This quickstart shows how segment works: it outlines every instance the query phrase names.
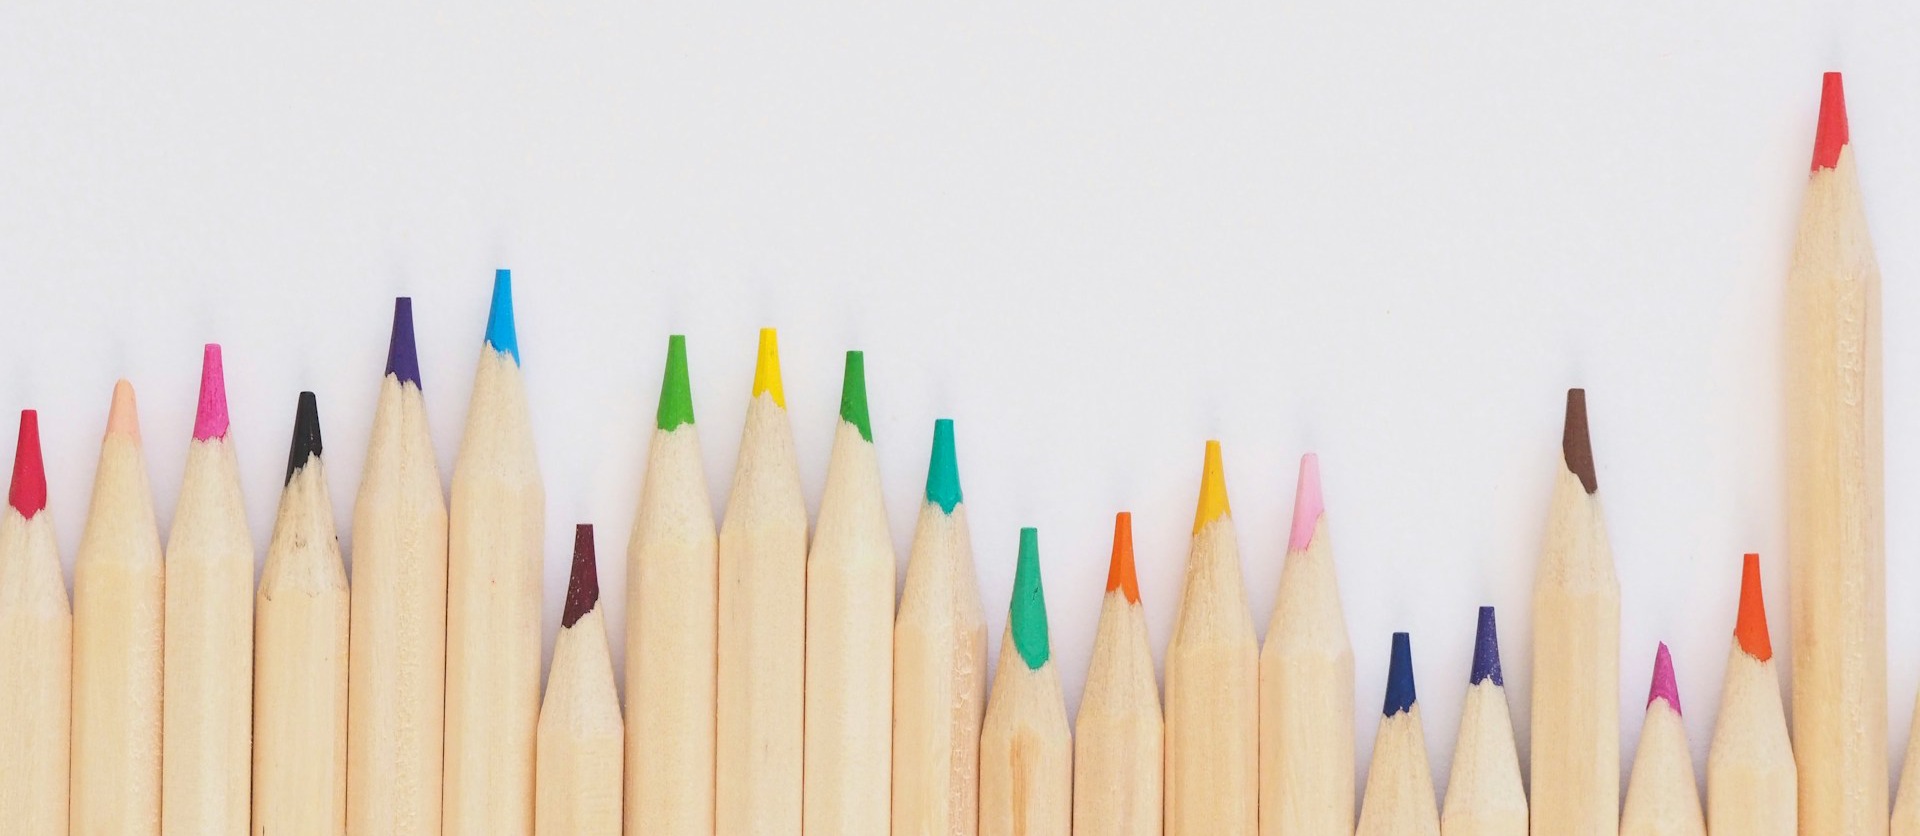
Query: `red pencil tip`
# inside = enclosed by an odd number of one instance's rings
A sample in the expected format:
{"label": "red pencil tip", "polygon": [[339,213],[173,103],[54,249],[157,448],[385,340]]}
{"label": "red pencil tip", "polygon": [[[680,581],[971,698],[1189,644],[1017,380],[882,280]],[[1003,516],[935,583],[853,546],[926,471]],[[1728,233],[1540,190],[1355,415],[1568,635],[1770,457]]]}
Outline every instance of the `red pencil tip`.
{"label": "red pencil tip", "polygon": [[21,412],[16,454],[9,495],[9,504],[25,518],[31,518],[46,507],[47,492],[36,411],[28,409]]}
{"label": "red pencil tip", "polygon": [[1762,592],[1758,554],[1745,554],[1735,634],[1736,639],[1743,652],[1764,663],[1772,658],[1772,651]]}
{"label": "red pencil tip", "polygon": [[1812,165],[1814,171],[1836,167],[1842,150],[1850,141],[1841,72],[1827,72],[1823,78],[1823,88]]}
{"label": "red pencil tip", "polygon": [[1110,568],[1106,588],[1108,592],[1120,591],[1129,603],[1137,604],[1140,600],[1135,569],[1131,529],[1131,512],[1121,512],[1116,515]]}

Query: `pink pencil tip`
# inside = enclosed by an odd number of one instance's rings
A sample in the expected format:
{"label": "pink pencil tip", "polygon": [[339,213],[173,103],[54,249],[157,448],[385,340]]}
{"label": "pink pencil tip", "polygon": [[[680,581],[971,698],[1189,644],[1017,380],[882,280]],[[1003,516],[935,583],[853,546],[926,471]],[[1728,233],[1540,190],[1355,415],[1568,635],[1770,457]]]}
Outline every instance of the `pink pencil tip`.
{"label": "pink pencil tip", "polygon": [[204,348],[198,407],[193,435],[195,441],[207,441],[226,437],[229,427],[229,417],[225,390],[221,347],[217,344],[207,344]]}
{"label": "pink pencil tip", "polygon": [[1823,77],[1823,86],[1812,166],[1813,172],[1836,167],[1842,150],[1850,141],[1848,121],[1841,72],[1827,72]]}
{"label": "pink pencil tip", "polygon": [[1304,550],[1312,541],[1318,522],[1325,513],[1317,455],[1308,452],[1301,459],[1297,484],[1289,550]]}
{"label": "pink pencil tip", "polygon": [[121,379],[116,382],[106,428],[106,435],[127,435],[137,442],[140,437],[134,391],[129,381]]}
{"label": "pink pencil tip", "polygon": [[1659,642],[1648,700],[1649,708],[1655,700],[1665,700],[1676,714],[1682,713],[1678,690],[1669,649],[1664,643]]}

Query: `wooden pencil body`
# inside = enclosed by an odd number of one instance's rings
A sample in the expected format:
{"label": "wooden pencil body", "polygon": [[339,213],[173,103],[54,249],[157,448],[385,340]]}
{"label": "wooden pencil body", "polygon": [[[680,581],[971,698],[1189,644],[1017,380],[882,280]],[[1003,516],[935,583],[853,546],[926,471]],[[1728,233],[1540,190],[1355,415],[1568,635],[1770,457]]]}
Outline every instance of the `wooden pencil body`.
{"label": "wooden pencil body", "polygon": [[1789,836],[1796,832],[1796,769],[1780,694],[1778,678],[1771,661],[1763,662],[1746,653],[1736,644],[1731,652],[1707,766],[1707,827],[1717,836]]}
{"label": "wooden pencil body", "polygon": [[1662,699],[1650,703],[1636,753],[1619,830],[1620,836],[1704,836],[1706,831],[1689,749],[1681,716]]}
{"label": "wooden pencil body", "polygon": [[1439,836],[1440,823],[1420,719],[1419,706],[1415,706],[1382,719],[1376,740],[1364,800],[1356,831],[1357,836]]}
{"label": "wooden pencil body", "polygon": [[1884,832],[1887,806],[1886,632],[1879,278],[1860,201],[1852,151],[1843,148],[1835,168],[1815,171],[1809,182],[1788,281],[1788,521],[1794,742],[1799,768],[1799,813],[1802,832],[1869,834]]}
{"label": "wooden pencil body", "polygon": [[837,430],[818,522],[807,562],[804,766],[804,831],[813,836],[886,832],[889,826],[895,557],[886,519],[875,448],[852,423],[840,421]]}
{"label": "wooden pencil body", "polygon": [[447,600],[447,513],[420,388],[388,374],[382,382],[353,522],[355,589],[351,605],[348,749],[348,833],[358,836],[436,836],[440,833]]}
{"label": "wooden pencil body", "polygon": [[1355,776],[1354,661],[1339,595],[1325,515],[1320,516],[1306,549],[1289,549],[1260,661],[1259,719],[1261,831],[1266,836],[1343,836],[1354,829]]}
{"label": "wooden pencil body", "polygon": [[1010,633],[1003,639],[993,687],[982,726],[980,749],[980,803],[979,836],[1067,836],[1072,830],[1073,746],[1056,667],[1050,661],[1033,670],[1023,662]]}
{"label": "wooden pencil body", "polygon": [[1149,636],[1142,608],[1117,590],[1106,594],[1074,734],[1073,831],[1084,836],[1160,836],[1162,829],[1164,748],[1162,715]]}
{"label": "wooden pencil body", "polygon": [[769,392],[756,395],[749,408],[735,479],[719,535],[719,606],[716,738],[716,822],[718,832],[751,836],[800,833],[802,825],[802,760],[807,518],[786,413]]}
{"label": "wooden pencil body", "polygon": [[986,703],[987,655],[984,618],[974,569],[965,504],[954,504],[950,512],[934,502],[926,502],[920,511],[895,628],[892,799],[893,836],[969,836],[977,831],[980,732]]}
{"label": "wooden pencil body", "polygon": [[162,768],[162,832],[168,836],[238,836],[247,832],[250,818],[254,619],[254,548],[247,526],[234,449],[228,437],[190,441],[183,482],[165,554]]}
{"label": "wooden pencil body", "polygon": [[69,832],[69,795],[72,621],[52,524],[45,509],[26,519],[13,506],[0,510],[0,753],[0,822],[5,822],[9,832],[29,836],[63,836]]}
{"label": "wooden pencil body", "polygon": [[1619,820],[1619,738],[1618,715],[1619,591],[1598,498],[1588,493],[1575,473],[1562,468],[1558,475],[1546,542],[1532,598],[1534,624],[1531,762],[1531,811],[1533,832],[1584,836],[1615,835]]}
{"label": "wooden pencil body", "polygon": [[624,735],[603,618],[597,606],[560,631],[555,643],[554,659],[538,725],[535,832],[541,836],[618,836],[622,827],[622,767]]}
{"label": "wooden pencil body", "polygon": [[346,782],[349,592],[321,467],[315,458],[294,472],[282,500],[256,600],[253,805],[252,832],[255,836],[344,833],[346,821]]}
{"label": "wooden pencil body", "polygon": [[1443,836],[1528,836],[1528,805],[1518,764],[1516,745],[1504,688],[1487,679],[1469,687],[1451,768],[1441,823]]}
{"label": "wooden pencil body", "polygon": [[71,827],[75,834],[155,834],[160,826],[162,661],[165,571],[151,497],[137,435],[109,432],[102,445],[90,511],[76,559],[73,640]]}
{"label": "wooden pencil body", "polygon": [[1223,516],[1195,531],[1187,567],[1183,594],[1167,656],[1165,736],[1165,827],[1171,836],[1233,836],[1258,831],[1258,679],[1259,653],[1247,604],[1231,519]]}
{"label": "wooden pencil body", "polygon": [[714,833],[714,748],[717,606],[717,537],[695,425],[688,423],[653,434],[641,500],[629,547],[627,628],[626,825],[627,836],[703,836]]}
{"label": "wooden pencil body", "polygon": [[534,756],[541,669],[541,547],[544,528],[544,493],[536,460],[521,372],[512,354],[487,347],[481,353],[465,433],[455,467],[449,503],[449,543],[443,830],[449,836],[529,833],[533,827]]}

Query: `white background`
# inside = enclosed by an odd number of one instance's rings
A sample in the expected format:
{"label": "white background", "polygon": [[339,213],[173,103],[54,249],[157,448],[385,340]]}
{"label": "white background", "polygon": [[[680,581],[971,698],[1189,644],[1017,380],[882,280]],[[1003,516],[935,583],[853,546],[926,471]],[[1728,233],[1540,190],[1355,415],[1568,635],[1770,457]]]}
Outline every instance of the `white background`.
{"label": "white background", "polygon": [[696,402],[716,507],[729,485],[760,325],[780,326],[787,388],[810,503],[817,503],[836,411],[842,350],[867,350],[874,426],[903,566],[935,416],[955,417],[993,648],[998,648],[1019,525],[1039,525],[1057,661],[1077,705],[1106,566],[1112,511],[1135,510],[1141,584],[1157,647],[1169,636],[1206,438],[1223,439],[1254,622],[1264,634],[1284,550],[1297,456],[1320,453],[1358,675],[1360,758],[1372,744],[1391,630],[1411,630],[1431,757],[1444,783],[1479,604],[1499,605],[1511,700],[1525,751],[1530,583],[1558,452],[1563,389],[1586,385],[1622,590],[1622,772],[1629,766],[1656,639],[1672,643],[1697,761],[1703,765],[1733,620],[1740,553],[1762,551],[1776,648],[1787,648],[1782,516],[1782,282],[1810,152],[1821,70],[1846,69],[1854,140],[1885,276],[1892,755],[1899,761],[1920,669],[1916,497],[1920,239],[1920,7],[1910,3],[1461,3],[975,4],[940,10],[865,3],[806,9],[583,3],[473,11],[460,4],[102,9],[28,1],[0,8],[0,409],[40,408],[61,547],[72,560],[113,379],[136,381],[162,525],[170,518],[193,414],[200,343],[223,342],[254,539],[265,549],[297,390],[319,392],[334,500],[345,533],[396,293],[412,294],[443,477],[458,444],[494,266],[515,269],[520,333],[548,498],[547,633],[557,627],[572,522],[597,522],[611,623],[623,617],[624,555],[668,332],[689,334]]}

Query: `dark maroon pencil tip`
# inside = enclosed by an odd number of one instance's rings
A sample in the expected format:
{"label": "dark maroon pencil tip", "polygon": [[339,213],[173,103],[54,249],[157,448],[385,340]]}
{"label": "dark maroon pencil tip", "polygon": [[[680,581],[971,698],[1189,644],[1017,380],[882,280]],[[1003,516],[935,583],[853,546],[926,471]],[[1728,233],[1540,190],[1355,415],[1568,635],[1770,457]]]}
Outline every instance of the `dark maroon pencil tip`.
{"label": "dark maroon pencil tip", "polygon": [[1579,478],[1586,492],[1591,495],[1597,492],[1597,482],[1589,434],[1586,400],[1584,389],[1568,389],[1563,437],[1563,458],[1568,469]]}
{"label": "dark maroon pencil tip", "polygon": [[562,622],[562,627],[571,627],[586,614],[594,609],[599,599],[599,588],[592,525],[579,523],[576,527],[575,546],[570,579]]}

